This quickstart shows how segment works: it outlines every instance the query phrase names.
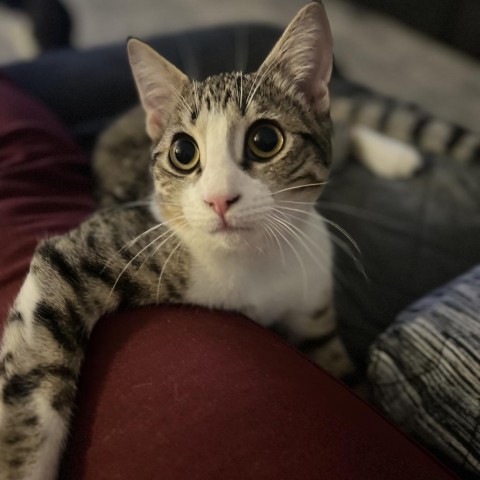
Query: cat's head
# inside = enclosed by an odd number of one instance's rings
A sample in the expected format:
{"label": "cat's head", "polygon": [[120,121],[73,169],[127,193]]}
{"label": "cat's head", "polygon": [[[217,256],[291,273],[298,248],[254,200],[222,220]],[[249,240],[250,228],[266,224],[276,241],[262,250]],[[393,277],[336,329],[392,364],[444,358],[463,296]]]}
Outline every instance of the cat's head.
{"label": "cat's head", "polygon": [[[201,82],[193,81],[145,44],[133,38],[128,44],[130,62],[143,107],[146,113],[147,131],[153,142],[153,168],[155,199],[164,219],[185,240],[229,249],[260,248],[283,230],[282,223],[295,221],[284,207],[306,208],[306,202],[316,201],[328,175],[331,130],[328,88],[332,67],[332,43],[330,30],[324,7],[319,3],[310,3],[298,13],[257,72],[248,74],[238,72],[213,76]],[[287,205],[286,201],[301,202]]]}

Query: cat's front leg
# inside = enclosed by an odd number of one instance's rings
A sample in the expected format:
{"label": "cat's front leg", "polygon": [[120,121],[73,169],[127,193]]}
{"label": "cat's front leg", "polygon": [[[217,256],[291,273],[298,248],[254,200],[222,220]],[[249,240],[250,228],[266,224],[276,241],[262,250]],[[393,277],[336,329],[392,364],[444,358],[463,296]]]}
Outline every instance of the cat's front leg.
{"label": "cat's front leg", "polygon": [[168,292],[158,280],[159,272],[163,271],[162,259],[171,256],[171,247],[153,257],[151,246],[155,246],[156,231],[148,236],[152,221],[146,212],[120,210],[98,213],[71,233],[42,242],[33,257],[29,273],[8,317],[0,350],[0,480],[50,480],[55,478],[75,399],[78,379],[89,335],[97,320],[104,314],[117,308],[119,304],[137,305],[164,301]]}
{"label": "cat's front leg", "polygon": [[40,284],[47,279],[32,268],[9,315],[0,352],[0,390],[2,395],[0,402],[0,480],[46,480],[55,478],[61,451],[66,437],[76,391],[76,384],[83,358],[88,330],[78,320],[77,306],[59,302],[59,298],[45,298]]}
{"label": "cat's front leg", "polygon": [[285,323],[288,331],[289,341],[296,346],[313,361],[322,368],[337,378],[341,379],[353,373],[356,370],[338,333],[333,301],[311,313],[295,313],[288,317]]}

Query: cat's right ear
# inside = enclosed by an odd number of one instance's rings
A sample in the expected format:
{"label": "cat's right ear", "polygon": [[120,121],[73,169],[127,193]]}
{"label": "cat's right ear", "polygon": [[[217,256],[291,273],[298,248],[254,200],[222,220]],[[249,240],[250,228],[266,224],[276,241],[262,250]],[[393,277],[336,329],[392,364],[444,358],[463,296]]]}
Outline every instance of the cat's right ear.
{"label": "cat's right ear", "polygon": [[329,109],[329,98],[328,85],[331,76],[333,63],[333,45],[331,32],[326,12],[320,0],[318,0],[303,7],[290,23],[281,37],[259,69],[257,77],[261,79],[266,76],[276,77],[283,89],[287,92],[292,89],[300,92],[305,96],[308,103],[319,113],[324,112]]}
{"label": "cat's right ear", "polygon": [[166,123],[177,103],[182,90],[189,79],[182,72],[146,44],[135,38],[129,38],[127,45],[128,54],[130,64],[142,105],[146,114],[146,130],[152,140],[158,140],[163,133]]}

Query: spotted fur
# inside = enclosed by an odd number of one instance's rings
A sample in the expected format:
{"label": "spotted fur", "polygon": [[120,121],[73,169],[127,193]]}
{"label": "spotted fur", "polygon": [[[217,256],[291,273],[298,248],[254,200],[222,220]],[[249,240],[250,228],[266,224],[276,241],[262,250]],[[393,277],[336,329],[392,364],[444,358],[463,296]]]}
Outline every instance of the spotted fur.
{"label": "spotted fur", "polygon": [[[352,368],[335,331],[335,318],[332,302],[331,247],[325,224],[313,207],[329,172],[331,125],[328,110],[329,98],[327,86],[331,71],[331,36],[324,10],[320,3],[312,3],[300,11],[257,73],[249,74],[238,72],[219,75],[200,82],[192,81],[143,43],[132,38],[128,45],[130,59],[144,113],[134,112],[101,138],[96,168],[100,178],[100,201],[105,207],[69,234],[44,240],[37,248],[24,284],[9,314],[0,351],[0,480],[54,479],[73,409],[79,375],[90,333],[101,316],[122,307],[164,303],[188,303],[240,311],[266,326],[280,325],[293,342],[306,344],[315,359],[338,376]],[[285,141],[280,151],[267,161],[256,161],[246,154],[245,145],[250,127],[260,120],[277,125]],[[179,133],[190,135],[198,146],[200,161],[191,172],[180,172],[169,159],[170,147]],[[129,119],[145,117],[147,135],[139,128],[129,129]],[[211,206],[223,201],[221,214]],[[150,155],[144,145],[153,140]],[[129,180],[117,172],[127,169]],[[117,141],[119,131],[125,134]]]}

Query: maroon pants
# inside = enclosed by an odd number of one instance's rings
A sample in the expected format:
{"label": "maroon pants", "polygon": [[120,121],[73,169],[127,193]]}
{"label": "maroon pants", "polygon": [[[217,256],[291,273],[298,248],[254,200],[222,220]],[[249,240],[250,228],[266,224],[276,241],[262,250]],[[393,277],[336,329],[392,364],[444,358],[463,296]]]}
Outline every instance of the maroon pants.
{"label": "maroon pants", "polygon": [[[160,479],[291,479],[439,480],[453,478],[442,467],[388,423],[369,406],[294,350],[260,327],[238,315],[208,311],[198,308],[166,306],[125,311],[103,319],[93,333],[80,385],[79,404],[62,470],[65,480]],[[0,78],[0,319],[4,319],[25,274],[35,245],[42,237],[72,229],[93,210],[87,160],[61,126],[46,109]]]}

